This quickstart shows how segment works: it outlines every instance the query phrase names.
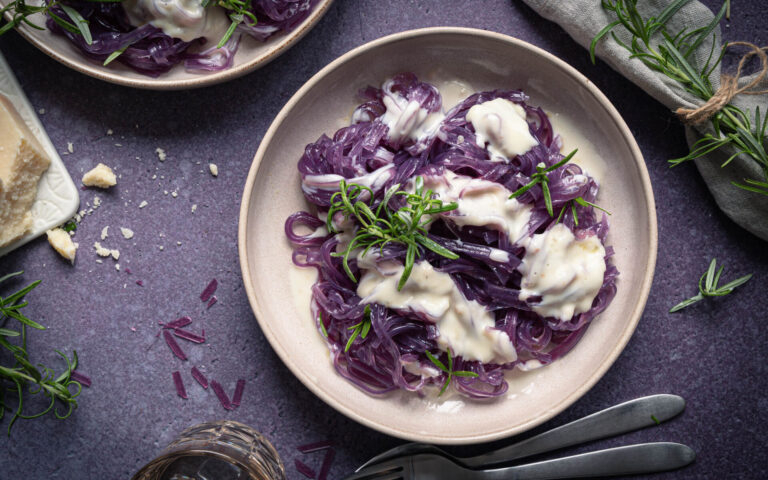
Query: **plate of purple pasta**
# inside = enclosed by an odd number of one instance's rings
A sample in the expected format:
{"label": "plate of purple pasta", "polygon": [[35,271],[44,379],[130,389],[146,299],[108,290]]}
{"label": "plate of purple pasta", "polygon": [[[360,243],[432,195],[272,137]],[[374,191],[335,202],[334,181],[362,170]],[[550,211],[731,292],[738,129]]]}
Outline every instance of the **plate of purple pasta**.
{"label": "plate of purple pasta", "polygon": [[266,338],[293,373],[320,398],[351,418],[386,433],[411,440],[454,444],[493,440],[524,431],[558,414],[594,385],[616,359],[634,331],[647,298],[656,258],[656,223],[653,196],[641,154],[625,123],[607,99],[578,72],[540,49],[504,35],[462,28],[434,28],[401,33],[372,42],[339,58],[316,75],[289,101],[267,132],[250,171],[241,208],[239,242],[242,272],[249,300]]}
{"label": "plate of purple pasta", "polygon": [[18,4],[0,0],[5,16],[5,28],[15,25],[20,34],[45,53],[69,67],[99,79],[132,87],[152,89],[181,89],[205,86],[237,78],[266,64],[284,52],[305,35],[330,7],[332,0],[223,0],[219,1],[159,0],[67,0],[60,2],[37,1],[27,3],[27,10],[19,10]]}

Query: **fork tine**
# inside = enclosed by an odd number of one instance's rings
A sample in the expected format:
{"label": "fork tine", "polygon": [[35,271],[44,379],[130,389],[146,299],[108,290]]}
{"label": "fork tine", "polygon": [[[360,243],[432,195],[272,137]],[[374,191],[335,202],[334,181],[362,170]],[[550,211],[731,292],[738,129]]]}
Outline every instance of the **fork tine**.
{"label": "fork tine", "polygon": [[344,480],[395,480],[402,479],[404,467],[400,462],[395,461],[371,466],[344,478]]}

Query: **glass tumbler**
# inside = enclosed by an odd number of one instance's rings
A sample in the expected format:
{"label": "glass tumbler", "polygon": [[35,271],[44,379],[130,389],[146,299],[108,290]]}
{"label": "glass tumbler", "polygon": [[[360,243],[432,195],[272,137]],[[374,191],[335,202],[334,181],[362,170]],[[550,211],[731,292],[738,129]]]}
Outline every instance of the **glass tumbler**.
{"label": "glass tumbler", "polygon": [[154,459],[133,476],[131,480],[286,480],[283,464],[274,448],[265,437],[251,427],[238,422],[226,420],[199,424],[186,429]]}

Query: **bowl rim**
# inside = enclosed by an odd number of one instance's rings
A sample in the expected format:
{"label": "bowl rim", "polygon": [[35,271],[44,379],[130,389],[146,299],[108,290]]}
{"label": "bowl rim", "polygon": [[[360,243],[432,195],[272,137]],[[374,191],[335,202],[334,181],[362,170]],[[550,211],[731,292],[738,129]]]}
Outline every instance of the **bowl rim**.
{"label": "bowl rim", "polygon": [[318,4],[306,19],[293,31],[283,34],[278,38],[276,47],[253,59],[240,65],[217,72],[203,73],[199,77],[183,80],[169,80],[162,77],[131,78],[125,77],[118,72],[104,71],[97,65],[84,56],[76,58],[62,55],[50,47],[48,43],[41,40],[32,33],[31,27],[24,25],[14,28],[22,37],[41,51],[60,63],[74,70],[97,79],[111,83],[140,89],[153,90],[178,90],[198,88],[217,84],[233,80],[264,66],[284,53],[307,34],[318,22],[333,4],[334,0],[319,0]]}
{"label": "bowl rim", "polygon": [[[263,333],[276,353],[293,374],[314,394],[337,411],[361,424],[380,432],[406,440],[455,445],[479,443],[502,439],[531,429],[549,420],[570,406],[594,386],[613,364],[625,347],[634,332],[646,305],[656,265],[658,244],[657,218],[654,197],[648,172],[642,154],[632,133],[617,110],[604,94],[585,76],[564,61],[542,49],[522,40],[500,33],[465,27],[429,27],[400,32],[376,39],[355,48],[337,58],[309,79],[288,101],[276,116],[263,138],[255,155],[245,183],[241,204],[238,229],[238,249],[244,286],[251,308]],[[387,44],[417,37],[446,34],[480,36],[506,43],[544,57],[588,90],[595,98],[614,122],[626,140],[639,171],[642,191],[648,206],[647,212],[649,253],[648,265],[639,287],[639,300],[632,310],[629,323],[605,360],[586,381],[549,411],[513,428],[502,429],[492,432],[450,437],[436,436],[418,432],[405,431],[367,419],[351,409],[339,404],[318,386],[294,364],[288,352],[281,348],[267,322],[261,321],[262,313],[259,301],[254,292],[246,244],[248,213],[254,190],[254,185],[264,154],[273,137],[298,102],[324,77],[351,59]]]}

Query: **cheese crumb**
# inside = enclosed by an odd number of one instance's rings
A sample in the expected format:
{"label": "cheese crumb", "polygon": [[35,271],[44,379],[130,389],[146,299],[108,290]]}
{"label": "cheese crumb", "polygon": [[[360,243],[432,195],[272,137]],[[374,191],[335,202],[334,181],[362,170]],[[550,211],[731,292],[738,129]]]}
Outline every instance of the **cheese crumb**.
{"label": "cheese crumb", "polygon": [[120,227],[121,232],[123,236],[125,239],[129,239],[133,238],[134,234],[134,233],[131,229],[122,227]]}
{"label": "cheese crumb", "polygon": [[159,246],[159,250],[162,251],[164,250],[164,246],[160,245],[162,246]]}
{"label": "cheese crumb", "polygon": [[111,136],[112,134],[113,136],[113,131],[112,129],[108,129],[106,132],[106,134]]}
{"label": "cheese crumb", "polygon": [[82,179],[82,182],[85,186],[103,188],[108,188],[117,184],[117,180],[116,176],[111,168],[101,163],[100,162],[97,166],[85,174]]}
{"label": "cheese crumb", "polygon": [[108,236],[108,232],[109,226],[106,226],[102,229],[101,234],[101,240],[105,240]]}
{"label": "cheese crumb", "polygon": [[109,249],[102,246],[98,241],[93,244],[97,254],[102,257],[107,257],[111,256],[114,260],[118,260],[120,255],[119,250],[115,249]]}
{"label": "cheese crumb", "polygon": [[97,255],[104,257],[108,257],[110,255],[111,251],[108,249],[101,246],[100,242],[94,242],[94,247],[96,250]]}
{"label": "cheese crumb", "polygon": [[178,195],[177,191],[173,191],[172,193],[171,191],[171,194],[173,198],[177,198],[178,196]]}
{"label": "cheese crumb", "polygon": [[99,196],[94,196],[93,203],[94,208],[98,208],[101,204],[102,202]]}
{"label": "cheese crumb", "polygon": [[160,161],[165,161],[167,157],[167,155],[164,149],[158,147],[155,151]]}
{"label": "cheese crumb", "polygon": [[75,260],[76,252],[78,245],[73,242],[69,234],[61,228],[55,228],[46,232],[49,243],[62,257],[68,260],[73,264]]}
{"label": "cheese crumb", "polygon": [[70,154],[74,153],[73,143],[71,142],[67,142],[67,150]]}
{"label": "cheese crumb", "polygon": [[191,208],[191,212],[194,213],[197,209],[197,204],[193,204]]}
{"label": "cheese crumb", "polygon": [[219,176],[218,175],[218,167],[216,164],[212,163],[210,163],[209,166],[210,173],[215,177]]}
{"label": "cheese crumb", "polygon": [[115,269],[118,271],[120,271],[120,264],[118,263],[115,264]]}
{"label": "cheese crumb", "polygon": [[44,115],[46,112],[45,108],[40,108],[38,111],[38,112],[40,115]]}
{"label": "cheese crumb", "polygon": [[140,209],[145,207],[149,204],[148,203],[147,201],[142,201],[139,205],[139,207]]}

